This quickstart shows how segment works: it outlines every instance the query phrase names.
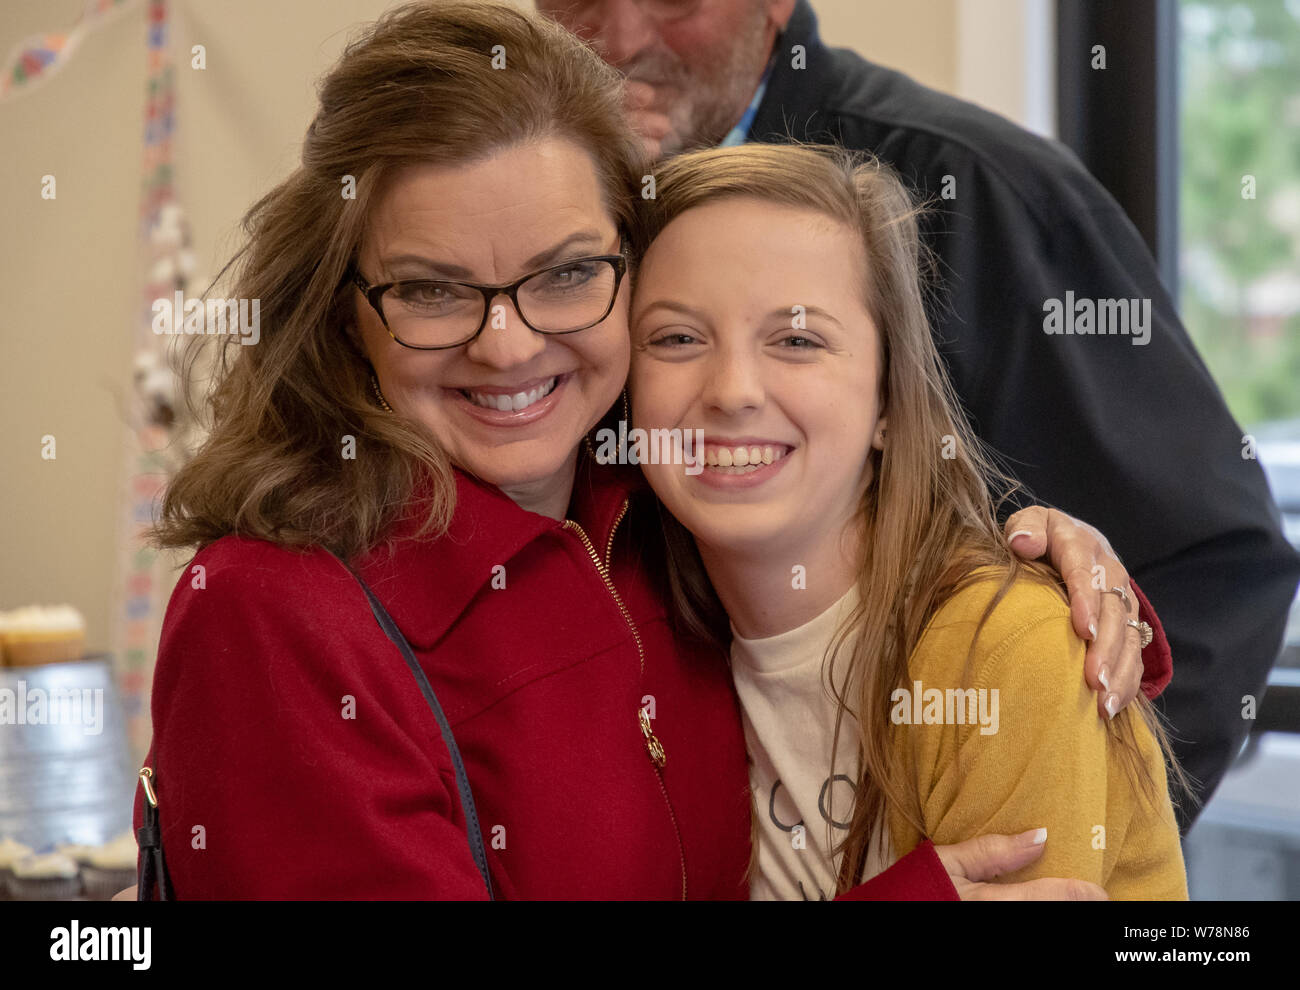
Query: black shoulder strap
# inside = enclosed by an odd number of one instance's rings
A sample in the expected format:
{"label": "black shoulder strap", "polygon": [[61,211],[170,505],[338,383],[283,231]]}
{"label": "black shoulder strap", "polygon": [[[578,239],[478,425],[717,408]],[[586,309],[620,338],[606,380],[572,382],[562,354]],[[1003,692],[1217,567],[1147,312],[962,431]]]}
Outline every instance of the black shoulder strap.
{"label": "black shoulder strap", "polygon": [[416,681],[437,722],[443,739],[450,753],[457,780],[459,795],[466,821],[466,831],[471,853],[485,884],[489,899],[494,900],[494,896],[480,826],[472,793],[462,759],[451,728],[428,680],[404,636],[382,604],[359,574],[336,556],[362,588],[368,600],[373,614],[384,633],[399,650]]}
{"label": "black shoulder strap", "polygon": [[159,901],[170,901],[174,899],[161,841],[161,829],[157,807],[149,797],[150,791],[146,789],[143,804],[142,826],[137,830],[137,841],[140,852],[140,864],[137,887],[137,901],[152,901],[156,884]]}

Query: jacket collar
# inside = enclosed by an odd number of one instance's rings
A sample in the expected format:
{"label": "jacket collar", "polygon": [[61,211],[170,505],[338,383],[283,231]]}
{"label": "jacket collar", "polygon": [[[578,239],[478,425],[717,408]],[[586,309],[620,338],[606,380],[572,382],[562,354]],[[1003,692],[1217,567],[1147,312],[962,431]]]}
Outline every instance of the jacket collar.
{"label": "jacket collar", "polygon": [[[821,110],[827,92],[834,84],[828,51],[820,39],[816,17],[808,0],[798,0],[787,26],[775,43],[776,62],[764,96],[749,132],[750,141],[785,141],[791,135],[803,140],[829,125],[828,117]],[[793,68],[791,49],[795,45],[803,45],[805,53],[805,68]]]}
{"label": "jacket collar", "polygon": [[[455,468],[456,505],[451,525],[443,537],[412,536],[429,504],[427,492],[415,495],[393,529],[389,541],[368,552],[357,562],[357,568],[415,649],[430,649],[459,619],[475,596],[492,582],[494,566],[504,565],[535,540],[563,528],[563,522],[518,507],[502,490]],[[580,525],[602,556],[626,501],[646,485],[638,468],[595,464],[585,450],[581,452],[568,517]]]}

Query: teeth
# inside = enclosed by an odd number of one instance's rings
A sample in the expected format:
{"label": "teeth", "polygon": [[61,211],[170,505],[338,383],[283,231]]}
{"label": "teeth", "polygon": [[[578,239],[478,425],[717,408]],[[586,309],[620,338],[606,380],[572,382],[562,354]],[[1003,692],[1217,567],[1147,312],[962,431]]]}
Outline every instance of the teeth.
{"label": "teeth", "polygon": [[485,408],[505,412],[523,410],[550,394],[557,384],[557,378],[552,378],[545,384],[526,392],[519,392],[512,394],[491,394],[462,390],[463,394],[475,404]]}
{"label": "teeth", "polygon": [[705,465],[717,469],[722,473],[736,474],[749,473],[763,465],[769,465],[783,458],[789,450],[783,446],[764,445],[740,446],[730,448],[709,445],[705,448]]}

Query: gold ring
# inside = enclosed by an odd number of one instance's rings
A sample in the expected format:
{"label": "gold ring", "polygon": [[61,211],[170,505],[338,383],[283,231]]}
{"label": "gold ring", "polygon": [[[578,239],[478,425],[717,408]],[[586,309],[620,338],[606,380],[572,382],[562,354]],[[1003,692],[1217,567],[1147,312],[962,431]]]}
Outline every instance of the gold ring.
{"label": "gold ring", "polygon": [[1154,634],[1151,626],[1147,622],[1128,619],[1125,624],[1132,627],[1138,631],[1140,635],[1140,646],[1143,650],[1153,641]]}

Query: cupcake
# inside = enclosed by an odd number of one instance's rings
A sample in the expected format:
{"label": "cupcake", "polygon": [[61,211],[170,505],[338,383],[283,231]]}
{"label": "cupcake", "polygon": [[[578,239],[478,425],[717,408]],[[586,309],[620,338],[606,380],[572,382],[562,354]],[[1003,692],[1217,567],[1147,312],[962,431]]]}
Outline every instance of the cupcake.
{"label": "cupcake", "polygon": [[79,865],[84,865],[87,861],[90,853],[96,846],[65,843],[55,843],[55,851],[71,858],[76,861]]}
{"label": "cupcake", "polygon": [[78,865],[72,858],[57,852],[31,854],[20,858],[10,864],[9,891],[13,900],[69,900],[77,898],[81,894],[82,888]]}
{"label": "cupcake", "polygon": [[25,606],[0,615],[0,646],[3,650],[5,665],[19,667],[78,660],[83,656],[85,645],[85,621],[79,611],[70,605],[52,606]]}
{"label": "cupcake", "polygon": [[12,863],[16,860],[31,854],[33,850],[29,847],[10,838],[6,837],[0,840],[0,900],[9,900],[9,881],[12,874],[10,868]]}
{"label": "cupcake", "polygon": [[81,874],[84,883],[85,895],[90,900],[111,900],[114,895],[137,882],[137,845],[133,832],[127,831],[100,846],[90,848],[82,861]]}

